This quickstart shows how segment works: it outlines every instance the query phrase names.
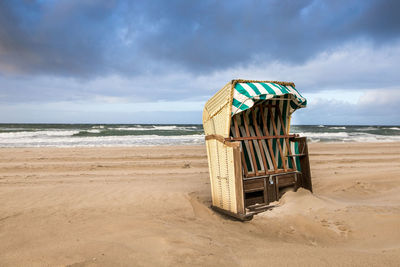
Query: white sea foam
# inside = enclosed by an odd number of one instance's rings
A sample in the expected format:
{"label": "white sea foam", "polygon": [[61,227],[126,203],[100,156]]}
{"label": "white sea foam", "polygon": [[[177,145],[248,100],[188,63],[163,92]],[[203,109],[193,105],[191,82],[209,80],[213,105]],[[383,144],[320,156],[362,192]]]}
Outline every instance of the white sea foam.
{"label": "white sea foam", "polygon": [[181,128],[183,127],[173,126],[153,126],[154,128],[154,130],[176,130],[180,128]]}
{"label": "white sea foam", "polygon": [[336,127],[329,127],[329,129],[339,130],[343,130],[347,128],[343,126],[344,127],[338,127],[334,126]]}
{"label": "white sea foam", "polygon": [[79,133],[79,130],[43,130],[39,131],[28,131],[14,132],[10,132],[0,133],[0,140],[10,138],[25,138],[29,137],[52,136],[72,136],[75,134]]}
{"label": "white sea foam", "polygon": [[302,133],[298,133],[302,136],[306,136],[310,142],[387,142],[400,141],[400,136],[396,135],[390,135],[392,136],[385,135],[381,135],[366,133],[356,133],[338,132],[334,133],[324,132],[316,133],[318,132],[306,132]]}
{"label": "white sea foam", "polygon": [[138,127],[112,127],[107,129],[111,130],[115,130],[128,131],[136,131],[134,130],[139,131],[147,130],[151,130],[154,128]]}
{"label": "white sea foam", "polygon": [[92,133],[99,133],[102,131],[98,129],[90,129],[92,130],[87,130],[87,132]]}
{"label": "white sea foam", "polygon": [[190,130],[194,130],[198,128],[195,126],[160,126],[152,125],[154,126],[149,126],[145,127],[141,126],[129,127],[115,127],[107,128],[111,130],[132,131],[140,131],[159,130],[177,130],[175,131],[183,130],[185,131]]}
{"label": "white sea foam", "polygon": [[109,136],[87,137],[74,137],[62,136],[49,138],[44,136],[40,137],[22,138],[17,137],[11,138],[0,138],[0,147],[93,147],[100,146],[98,147],[107,146],[135,146],[158,145],[170,145],[193,144],[200,144],[204,143],[204,135],[167,136],[147,135],[142,135],[138,136]]}
{"label": "white sea foam", "polygon": [[359,128],[354,129],[357,131],[370,131],[379,130],[379,128],[377,127],[361,127]]}
{"label": "white sea foam", "polygon": [[102,129],[106,127],[102,125],[95,125],[97,126],[92,126],[93,129]]}

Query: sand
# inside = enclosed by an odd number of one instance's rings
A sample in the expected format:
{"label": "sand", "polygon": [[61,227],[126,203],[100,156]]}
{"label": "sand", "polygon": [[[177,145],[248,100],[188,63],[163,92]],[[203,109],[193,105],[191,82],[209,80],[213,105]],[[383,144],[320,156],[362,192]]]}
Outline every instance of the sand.
{"label": "sand", "polygon": [[182,266],[297,266],[400,266],[400,143],[354,143],[349,144],[309,144],[314,194],[304,190],[286,193],[281,200],[279,207],[259,215],[249,222],[239,222],[218,214],[210,210],[210,189],[205,146],[112,148],[0,148],[0,266]]}

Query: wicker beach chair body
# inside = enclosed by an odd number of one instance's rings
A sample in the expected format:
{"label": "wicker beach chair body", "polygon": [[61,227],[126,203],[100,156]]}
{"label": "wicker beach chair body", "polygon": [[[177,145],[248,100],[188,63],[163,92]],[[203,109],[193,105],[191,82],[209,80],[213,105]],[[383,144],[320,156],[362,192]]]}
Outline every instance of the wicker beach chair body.
{"label": "wicker beach chair body", "polygon": [[256,214],[269,209],[274,206],[271,202],[277,201],[288,189],[297,190],[300,186],[312,191],[311,179],[306,138],[289,133],[291,115],[295,110],[306,106],[306,100],[298,93],[293,83],[269,81],[233,80],[227,84],[212,97],[205,105],[203,116],[203,125],[206,138],[207,153],[209,166],[212,198],[212,208],[218,211],[242,220],[249,220]]}

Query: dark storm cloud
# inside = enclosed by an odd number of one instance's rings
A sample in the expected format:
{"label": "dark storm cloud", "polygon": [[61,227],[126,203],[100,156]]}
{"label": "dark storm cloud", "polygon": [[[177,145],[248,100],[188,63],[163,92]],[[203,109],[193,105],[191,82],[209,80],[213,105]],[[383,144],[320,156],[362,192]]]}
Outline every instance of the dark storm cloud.
{"label": "dark storm cloud", "polygon": [[400,28],[400,16],[396,15],[400,7],[400,2],[395,0],[355,1],[313,1],[309,0],[297,1],[281,0],[255,1],[177,1],[96,1],[92,0],[76,1],[18,1],[0,1],[0,73],[6,74],[10,73],[29,74],[34,73],[66,76],[83,77],[114,73],[124,73],[130,75],[157,70],[183,69],[187,71],[205,73],[247,63],[259,58],[301,63],[320,52],[325,51],[351,40],[362,38],[366,39],[377,45],[388,43],[399,38]]}
{"label": "dark storm cloud", "polygon": [[23,1],[0,1],[0,71],[14,73],[34,73],[85,76],[106,70],[104,48],[109,40],[107,36],[107,28],[112,25],[112,17],[109,11],[116,5],[111,1]]}
{"label": "dark storm cloud", "polygon": [[234,64],[245,62],[256,57],[284,60],[294,62],[304,61],[319,52],[336,46],[351,39],[360,38],[368,38],[379,44],[392,41],[393,37],[398,39],[400,31],[400,19],[393,10],[399,10],[400,3],[395,1],[281,1],[235,1],[224,4],[220,1],[202,1],[194,5],[190,2],[180,3],[183,1],[163,2],[164,6],[156,5],[149,1],[147,6],[139,6],[134,13],[139,13],[142,8],[148,12],[143,18],[146,25],[154,25],[143,35],[138,35],[141,40],[137,40],[142,50],[147,52],[148,56],[154,55],[167,60],[177,61],[190,68],[205,70],[221,68]]}

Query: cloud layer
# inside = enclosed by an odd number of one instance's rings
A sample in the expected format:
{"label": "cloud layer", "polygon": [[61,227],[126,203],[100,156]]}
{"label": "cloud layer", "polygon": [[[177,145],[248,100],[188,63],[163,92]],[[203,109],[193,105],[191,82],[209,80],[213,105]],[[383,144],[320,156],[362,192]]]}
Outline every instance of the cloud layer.
{"label": "cloud layer", "polygon": [[[359,112],[368,106],[366,101],[377,91],[398,93],[400,80],[400,18],[397,13],[400,8],[400,2],[394,0],[336,1],[308,0],[231,1],[227,2],[209,0],[201,1],[116,1],[108,0],[54,1],[50,0],[17,2],[0,0],[0,102],[3,106],[22,105],[18,110],[20,118],[30,119],[22,106],[44,103],[56,109],[52,103],[62,103],[78,111],[79,103],[98,105],[110,103],[139,103],[189,101],[202,103],[227,82],[234,78],[265,79],[294,81],[305,96],[323,92],[326,103],[320,106],[311,102],[307,118],[328,107],[333,107],[341,96],[336,97],[329,92],[354,92],[355,98],[346,100],[350,112]],[[333,121],[353,123],[361,119],[347,120],[344,113]],[[199,122],[201,110],[193,116],[193,121]],[[300,123],[309,123],[305,116],[299,115]],[[376,106],[383,106],[394,99],[387,99]],[[8,121],[4,114],[0,121]]]}
{"label": "cloud layer", "polygon": [[163,1],[95,1],[91,0],[75,1],[64,0],[58,1],[0,1],[0,72],[5,73],[39,73],[72,76],[93,76],[117,72],[123,72],[132,75],[159,68],[160,63],[164,69],[169,64],[197,73],[207,73],[246,63],[259,58],[296,63],[304,62],[314,55],[355,39],[366,39],[376,46],[387,44],[398,38],[400,31],[400,17],[397,13],[400,7],[400,3],[396,1],[367,0],[363,1],[319,1],[313,0],[291,1],[287,0],[259,1],[232,1],[228,3],[210,0],[189,2],[181,0]]}

